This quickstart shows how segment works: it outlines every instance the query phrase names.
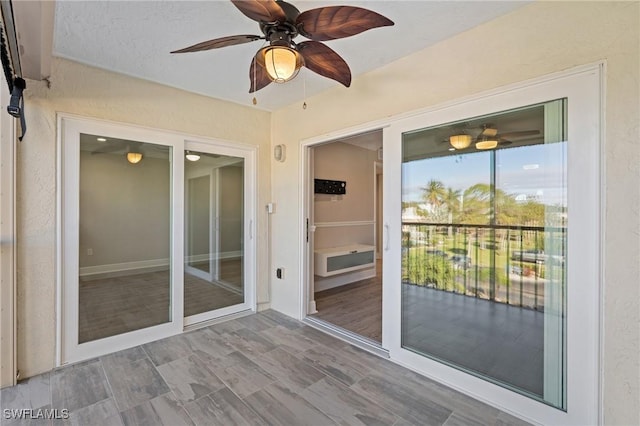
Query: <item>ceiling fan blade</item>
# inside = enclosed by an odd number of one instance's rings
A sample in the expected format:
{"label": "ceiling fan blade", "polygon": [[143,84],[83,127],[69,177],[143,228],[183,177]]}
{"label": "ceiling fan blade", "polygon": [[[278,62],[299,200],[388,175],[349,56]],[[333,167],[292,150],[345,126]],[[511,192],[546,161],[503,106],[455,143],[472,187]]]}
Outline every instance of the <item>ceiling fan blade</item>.
{"label": "ceiling fan blade", "polygon": [[199,43],[192,46],[170,52],[173,53],[182,53],[202,51],[246,43],[261,39],[262,37],[255,35],[237,35],[219,38],[218,38]]}
{"label": "ceiling fan blade", "polygon": [[275,0],[231,0],[234,5],[246,16],[253,20],[260,22],[278,22],[282,23],[286,22],[286,15],[282,8],[277,3]]}
{"label": "ceiling fan blade", "polygon": [[250,68],[249,72],[250,84],[250,88],[249,93],[252,93],[261,89],[265,87],[271,83],[271,79],[269,78],[265,68],[257,60],[257,55],[260,54],[260,50],[253,59]]}
{"label": "ceiling fan blade", "polygon": [[300,33],[311,40],[322,41],[342,38],[352,36],[373,28],[385,26],[393,26],[394,22],[377,13],[367,9],[349,6],[333,6],[313,9],[301,13],[296,20],[296,25]]}
{"label": "ceiling fan blade", "polygon": [[348,65],[337,53],[327,46],[322,43],[315,41],[308,41],[297,44],[296,49],[304,57],[304,66],[313,71],[323,76],[337,81],[347,87],[351,85],[351,72]]}

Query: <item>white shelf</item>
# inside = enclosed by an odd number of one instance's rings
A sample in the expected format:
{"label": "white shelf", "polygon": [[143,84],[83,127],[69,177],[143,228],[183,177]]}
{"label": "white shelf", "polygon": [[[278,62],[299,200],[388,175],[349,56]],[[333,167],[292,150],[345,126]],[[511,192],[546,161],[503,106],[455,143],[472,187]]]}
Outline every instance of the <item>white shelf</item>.
{"label": "white shelf", "polygon": [[314,264],[315,268],[314,273],[319,276],[326,277],[368,268],[375,267],[375,247],[370,245],[356,244],[320,249],[314,250]]}

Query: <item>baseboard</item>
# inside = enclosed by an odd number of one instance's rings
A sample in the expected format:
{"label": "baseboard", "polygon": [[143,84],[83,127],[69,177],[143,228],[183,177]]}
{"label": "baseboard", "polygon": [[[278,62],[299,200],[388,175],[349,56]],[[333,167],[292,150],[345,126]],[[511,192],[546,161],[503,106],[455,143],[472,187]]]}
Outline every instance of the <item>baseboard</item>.
{"label": "baseboard", "polygon": [[79,273],[80,278],[84,280],[105,278],[160,271],[167,270],[169,267],[169,258],[165,259],[156,259],[140,261],[111,264],[91,266],[87,267],[81,267]]}
{"label": "baseboard", "polygon": [[[164,259],[154,259],[141,261],[117,263],[83,267],[79,268],[79,275],[81,279],[86,280],[109,278],[129,275],[167,270],[169,267],[169,258]],[[229,259],[242,257],[242,251],[231,251],[229,252],[223,252],[218,254],[218,259]],[[186,258],[187,262],[192,262],[209,261],[210,255],[208,254],[192,256]]]}
{"label": "baseboard", "polygon": [[373,268],[350,272],[329,277],[324,277],[314,276],[314,292],[322,291],[341,286],[365,279],[374,278],[376,275],[376,267]]}

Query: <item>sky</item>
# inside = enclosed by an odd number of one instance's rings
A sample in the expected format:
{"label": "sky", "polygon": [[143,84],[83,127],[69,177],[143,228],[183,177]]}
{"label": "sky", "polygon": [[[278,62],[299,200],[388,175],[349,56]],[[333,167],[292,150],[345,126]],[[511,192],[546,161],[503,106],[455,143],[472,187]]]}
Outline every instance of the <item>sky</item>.
{"label": "sky", "polygon": [[[566,142],[534,145],[496,150],[496,187],[523,200],[528,197],[536,197],[538,201],[548,205],[566,205],[566,193],[564,188],[566,184]],[[463,191],[476,183],[490,183],[491,151],[483,151],[460,155],[431,158],[403,163],[402,169],[403,201],[422,201],[423,187],[432,179],[441,181],[445,187]]]}

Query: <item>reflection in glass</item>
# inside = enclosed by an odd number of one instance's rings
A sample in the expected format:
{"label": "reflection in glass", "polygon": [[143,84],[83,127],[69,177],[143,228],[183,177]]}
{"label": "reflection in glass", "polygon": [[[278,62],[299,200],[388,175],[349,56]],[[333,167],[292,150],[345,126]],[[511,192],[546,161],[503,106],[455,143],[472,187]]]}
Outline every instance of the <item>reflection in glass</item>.
{"label": "reflection in glass", "polygon": [[171,194],[170,188],[171,166],[170,162],[171,148],[159,145],[85,134],[80,135],[79,256],[79,344],[164,323],[170,322],[170,216]]}
{"label": "reflection in glass", "polygon": [[[403,134],[402,201],[402,346],[406,348],[561,408],[566,407],[565,322],[566,274],[565,262],[567,234],[566,137],[565,100],[559,100],[516,110],[420,130]],[[472,142],[468,148],[456,150],[451,147],[449,136],[472,134]],[[496,149],[479,150],[474,143],[495,139]]]}
{"label": "reflection in glass", "polygon": [[244,160],[240,158],[185,150],[185,235],[184,316],[190,316],[237,304],[243,303],[244,299],[243,255],[244,179]]}

